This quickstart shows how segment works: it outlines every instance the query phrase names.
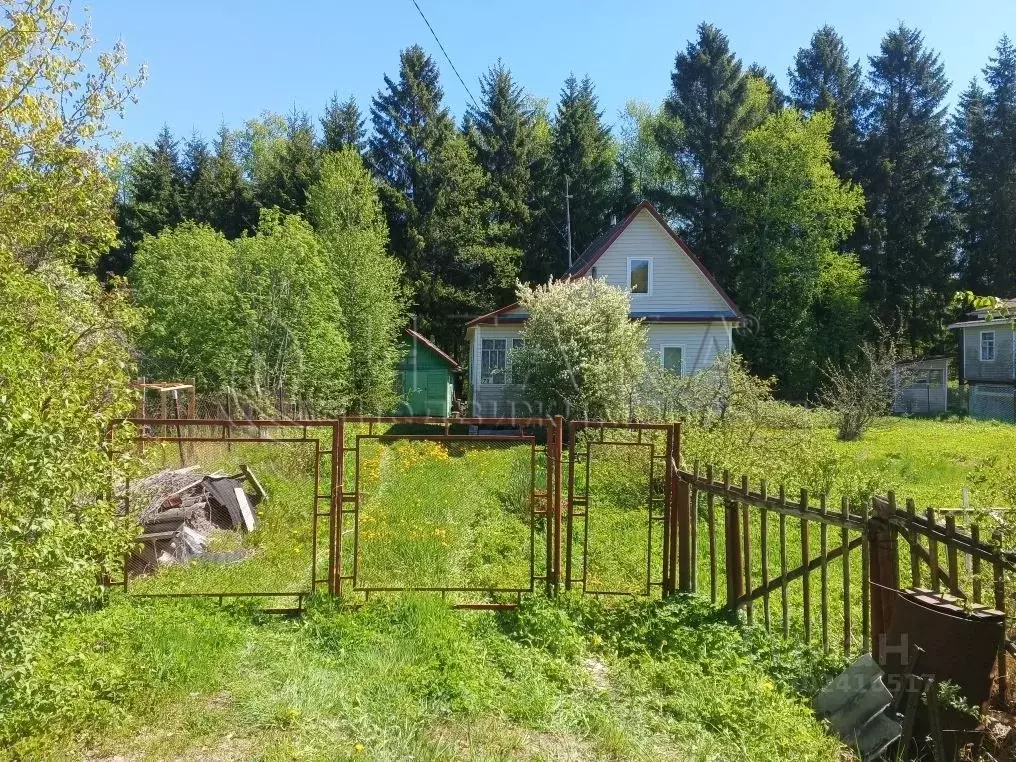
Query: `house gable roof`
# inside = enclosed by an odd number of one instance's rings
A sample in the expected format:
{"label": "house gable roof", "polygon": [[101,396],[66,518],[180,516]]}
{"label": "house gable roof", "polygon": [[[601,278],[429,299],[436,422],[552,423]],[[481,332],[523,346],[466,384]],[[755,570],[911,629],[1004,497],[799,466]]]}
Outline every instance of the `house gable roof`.
{"label": "house gable roof", "polygon": [[455,371],[461,370],[461,366],[450,356],[434,343],[418,332],[409,328],[404,328],[404,334],[410,339],[423,345],[451,367]]}
{"label": "house gable roof", "polygon": [[[622,221],[608,229],[589,244],[580,256],[562,276],[570,279],[586,276],[596,262],[643,211],[647,211],[701,273],[730,309],[732,314],[722,314],[717,312],[673,313],[653,315],[656,320],[680,322],[710,320],[739,322],[744,320],[744,315],[702,262],[670,226],[650,201],[642,201]],[[483,323],[522,322],[525,316],[511,316],[506,314],[518,308],[518,303],[513,303],[466,322],[467,327]],[[646,317],[633,312],[632,318]]]}

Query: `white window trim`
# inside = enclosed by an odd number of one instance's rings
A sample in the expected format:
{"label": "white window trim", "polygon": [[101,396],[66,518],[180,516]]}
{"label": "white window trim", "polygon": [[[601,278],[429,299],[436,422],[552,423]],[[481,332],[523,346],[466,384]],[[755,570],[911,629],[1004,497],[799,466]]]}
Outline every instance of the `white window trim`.
{"label": "white window trim", "polygon": [[[490,336],[482,337],[478,334],[477,339],[478,353],[477,364],[478,372],[477,376],[478,386],[491,387],[503,387],[507,385],[508,365],[508,353],[509,337],[495,336]],[[487,340],[494,341],[500,340],[505,341],[505,366],[504,373],[506,377],[505,382],[498,384],[484,378],[483,373],[482,359],[483,353],[483,341]]]}
{"label": "white window trim", "polygon": [[[998,356],[997,337],[997,333],[993,330],[991,331],[981,331],[979,334],[979,352],[980,362],[995,362]],[[984,347],[984,337],[991,334],[992,348],[992,356],[989,360],[985,358]]]}
{"label": "white window trim", "polygon": [[[654,267],[654,258],[647,256],[634,256],[627,258],[626,277],[626,286],[632,296],[653,296]],[[632,261],[647,261],[649,266],[648,269],[648,291],[644,294],[636,293],[631,291],[631,281]]]}
{"label": "white window trim", "polygon": [[681,367],[677,375],[684,376],[685,374],[685,369],[684,369],[687,353],[685,345],[681,344],[668,343],[659,345],[659,362],[662,369],[664,366],[664,360],[665,350],[668,348],[674,349],[675,348],[681,350]]}

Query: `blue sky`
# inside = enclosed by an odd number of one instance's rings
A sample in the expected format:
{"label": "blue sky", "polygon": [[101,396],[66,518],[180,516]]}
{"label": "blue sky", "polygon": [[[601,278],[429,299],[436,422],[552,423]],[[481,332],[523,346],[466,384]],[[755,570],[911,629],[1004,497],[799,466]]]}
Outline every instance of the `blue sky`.
{"label": "blue sky", "polygon": [[[955,93],[982,69],[1003,31],[1016,37],[1016,0],[841,0],[835,4],[812,0],[686,0],[623,2],[541,0],[486,2],[459,0],[418,0],[474,95],[478,95],[477,77],[501,57],[531,94],[554,101],[568,72],[593,77],[607,121],[612,123],[628,98],[658,103],[666,96],[675,53],[694,35],[696,24],[707,20],[725,30],[742,61],[762,63],[784,83],[793,55],[820,25],[830,23],[844,36],[853,58],[873,54],[886,30],[902,22],[922,29],[928,44],[941,54]],[[211,138],[222,120],[235,127],[266,109],[286,113],[297,107],[317,117],[333,92],[355,96],[365,112],[386,75],[396,76],[400,49],[420,42],[439,63],[448,106],[460,117],[468,99],[410,0],[290,0],[93,0],[89,12],[100,47],[109,47],[118,37],[126,43],[132,64],[148,63],[150,79],[118,128],[126,140],[150,141],[165,122],[177,135],[197,131]]]}

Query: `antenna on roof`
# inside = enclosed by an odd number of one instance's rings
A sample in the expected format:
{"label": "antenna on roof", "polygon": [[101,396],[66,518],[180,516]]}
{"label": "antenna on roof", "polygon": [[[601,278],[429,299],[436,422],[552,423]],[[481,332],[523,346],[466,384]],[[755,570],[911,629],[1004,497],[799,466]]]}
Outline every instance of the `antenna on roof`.
{"label": "antenna on roof", "polygon": [[570,213],[570,199],[572,198],[569,192],[569,188],[570,178],[565,174],[565,193],[566,211],[567,233],[568,260],[570,269],[573,263],[572,236]]}

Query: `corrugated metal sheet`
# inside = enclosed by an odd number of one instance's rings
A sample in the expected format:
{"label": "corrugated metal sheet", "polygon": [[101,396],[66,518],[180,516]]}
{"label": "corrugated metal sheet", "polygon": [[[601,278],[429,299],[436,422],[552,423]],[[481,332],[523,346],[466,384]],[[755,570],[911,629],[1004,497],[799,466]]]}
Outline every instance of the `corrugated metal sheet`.
{"label": "corrugated metal sheet", "polygon": [[902,725],[886,713],[892,701],[892,695],[883,682],[883,671],[869,654],[864,654],[823,688],[812,701],[815,712],[828,721],[833,731],[865,761],[878,759],[888,746],[902,735]]}

